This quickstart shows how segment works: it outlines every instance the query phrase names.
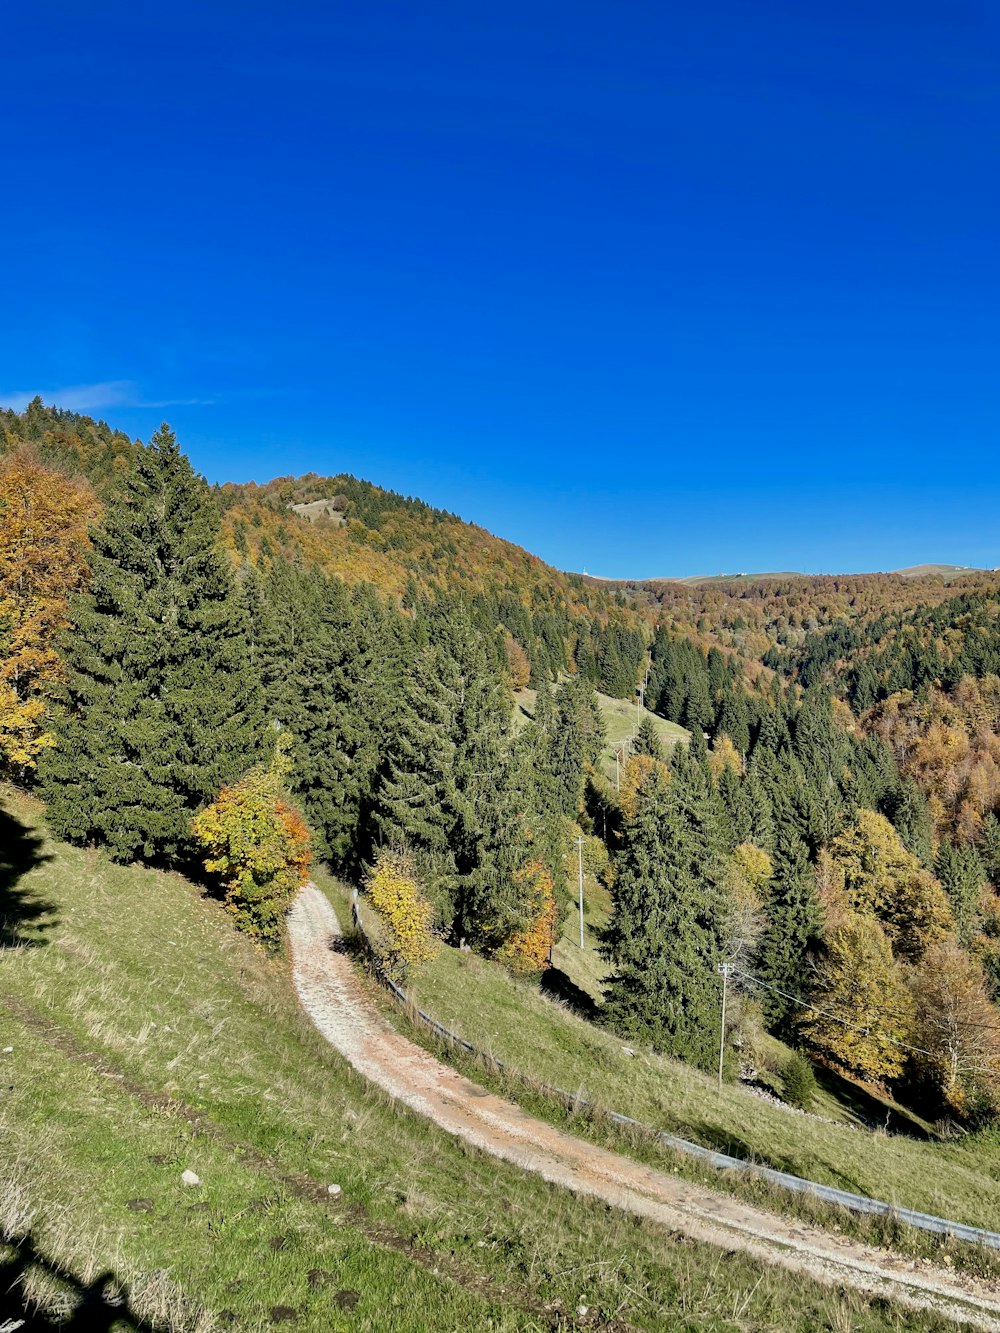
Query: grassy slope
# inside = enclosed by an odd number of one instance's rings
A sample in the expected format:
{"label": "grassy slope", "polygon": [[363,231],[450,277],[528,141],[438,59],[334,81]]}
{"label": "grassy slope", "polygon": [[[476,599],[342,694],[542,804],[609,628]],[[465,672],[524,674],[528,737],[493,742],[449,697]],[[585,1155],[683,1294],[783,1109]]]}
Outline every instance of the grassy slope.
{"label": "grassy slope", "polygon": [[[613,780],[615,775],[614,747],[635,733],[637,729],[637,710],[635,704],[596,692],[596,696],[605,725],[606,743],[603,765],[606,776]],[[690,735],[684,728],[648,710],[643,710],[641,716],[650,718],[665,747],[670,749],[679,741],[687,741]],[[530,689],[522,689],[515,693],[515,725],[522,725],[534,715],[536,692]]]}
{"label": "grassy slope", "polygon": [[[772,1105],[735,1085],[718,1090],[715,1081],[684,1064],[640,1050],[630,1057],[618,1039],[539,992],[532,983],[512,979],[505,969],[473,955],[445,947],[437,960],[420,970],[411,981],[411,993],[420,1006],[478,1047],[534,1080],[546,1082],[647,1123],[747,1159],[757,1160],[817,1181],[994,1230],[1000,1213],[1000,1145],[979,1137],[943,1143],[868,1131],[851,1124],[850,1104],[843,1096],[833,1097],[830,1084],[815,1109],[841,1121],[831,1124]],[[553,959],[583,988],[599,993],[587,978],[600,964],[586,959],[577,946],[577,916],[572,912]],[[585,914],[588,945],[593,937],[591,930],[610,905],[605,901],[592,902]],[[337,908],[343,910],[342,890],[327,884]]]}
{"label": "grassy slope", "polygon": [[[222,912],[180,877],[111,865],[102,855],[43,843],[38,806],[8,792],[0,804],[0,915],[13,919],[4,936],[24,939],[24,947],[0,949],[0,1047],[14,1047],[1,1058],[0,1132],[6,1169],[0,1191],[0,1222],[9,1231],[31,1225],[37,1248],[82,1280],[110,1268],[129,1283],[134,1305],[170,1318],[173,1326],[266,1328],[280,1305],[298,1312],[298,1329],[541,1329],[580,1303],[637,1329],[931,1329],[935,1322],[825,1290],[637,1224],[468,1150],[373,1092],[327,1047],[299,1013],[283,962],[269,962],[233,932]],[[184,1167],[195,1169],[204,1184],[187,1190],[179,1180]],[[343,1186],[342,1200],[331,1204],[324,1189],[331,1180]]]}

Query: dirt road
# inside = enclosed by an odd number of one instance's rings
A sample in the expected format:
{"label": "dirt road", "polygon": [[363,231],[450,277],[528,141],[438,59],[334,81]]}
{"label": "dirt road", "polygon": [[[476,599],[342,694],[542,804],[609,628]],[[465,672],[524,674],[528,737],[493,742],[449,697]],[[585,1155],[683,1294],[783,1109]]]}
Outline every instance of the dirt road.
{"label": "dirt road", "polygon": [[706,1243],[743,1251],[764,1263],[775,1264],[829,1284],[849,1286],[1000,1333],[1000,1291],[991,1284],[938,1268],[926,1267],[787,1218],[765,1212],[726,1195],[687,1182],[568,1135],[471,1082],[395,1031],[367,999],[347,955],[334,948],[342,932],[334,912],[324,895],[311,884],[301,891],[289,919],[294,981],[302,1005],[323,1036],[360,1072],[388,1093],[449,1132],[494,1155],[579,1194],[588,1195]]}

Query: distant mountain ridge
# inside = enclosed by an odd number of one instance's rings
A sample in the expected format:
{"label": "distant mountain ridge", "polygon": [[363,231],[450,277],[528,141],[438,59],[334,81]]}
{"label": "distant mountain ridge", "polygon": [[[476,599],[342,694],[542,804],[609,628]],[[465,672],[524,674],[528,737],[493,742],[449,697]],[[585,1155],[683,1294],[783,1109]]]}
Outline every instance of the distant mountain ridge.
{"label": "distant mountain ridge", "polygon": [[993,572],[993,568],[960,565],[926,563],[885,571],[845,571],[835,574],[818,574],[799,571],[738,572],[685,576],[657,576],[638,578],[615,578],[584,573],[582,577],[602,583],[629,585],[645,585],[665,583],[692,585],[727,583],[743,583],[750,584],[768,581],[797,580],[810,580],[828,578],[898,577],[908,579],[941,577],[946,582],[964,575]]}

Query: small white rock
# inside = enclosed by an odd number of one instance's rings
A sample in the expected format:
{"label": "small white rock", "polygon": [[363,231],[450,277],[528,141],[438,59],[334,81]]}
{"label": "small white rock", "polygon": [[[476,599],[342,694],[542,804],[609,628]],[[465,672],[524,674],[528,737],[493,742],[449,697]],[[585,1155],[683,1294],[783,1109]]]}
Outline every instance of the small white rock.
{"label": "small white rock", "polygon": [[622,1052],[629,1056],[634,1056],[635,1054],[634,1049],[630,1048],[626,1046],[621,1047]]}
{"label": "small white rock", "polygon": [[578,1317],[585,1317],[589,1311],[589,1306],[580,1303],[577,1307],[576,1312]]}
{"label": "small white rock", "polygon": [[341,1195],[342,1189],[339,1184],[328,1184],[327,1190],[328,1196],[337,1197]]}
{"label": "small white rock", "polygon": [[181,1176],[182,1182],[187,1186],[197,1186],[201,1184],[200,1179],[196,1173],[189,1169],[185,1169]]}
{"label": "small white rock", "polygon": [[6,1054],[13,1053],[13,1046],[5,1046],[2,1053]]}

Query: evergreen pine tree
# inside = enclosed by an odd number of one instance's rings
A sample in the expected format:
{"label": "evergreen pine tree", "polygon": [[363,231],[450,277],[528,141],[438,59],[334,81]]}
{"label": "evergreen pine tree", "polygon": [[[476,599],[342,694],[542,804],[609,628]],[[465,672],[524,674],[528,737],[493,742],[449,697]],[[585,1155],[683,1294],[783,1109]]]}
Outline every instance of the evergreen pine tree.
{"label": "evergreen pine tree", "polygon": [[564,815],[575,819],[582,804],[586,770],[596,762],[604,741],[603,721],[597,701],[590,683],[579,676],[563,684],[555,698],[555,715],[549,747],[551,769],[560,797],[560,806]]}
{"label": "evergreen pine tree", "polygon": [[741,689],[734,689],[723,694],[716,716],[715,734],[724,733],[729,736],[739,754],[744,755],[748,752],[750,743],[750,731],[748,714],[745,697]]}
{"label": "evergreen pine tree", "polygon": [[455,860],[460,797],[455,781],[457,717],[462,683],[456,662],[438,645],[428,645],[417,651],[403,685],[402,704],[388,751],[377,795],[377,823],[383,840],[391,846],[412,851],[420,864],[426,887],[440,919],[450,925],[457,903],[459,871]]}
{"label": "evergreen pine tree", "polygon": [[703,733],[713,720],[714,712],[709,693],[707,671],[699,657],[698,665],[689,678],[687,696],[683,711],[683,725],[693,732]]}
{"label": "evergreen pine tree", "polygon": [[752,765],[744,781],[744,790],[749,810],[749,828],[748,837],[744,839],[771,853],[774,845],[774,829],[772,804],[766,790]]}
{"label": "evergreen pine tree", "polygon": [[933,869],[951,903],[959,942],[966,948],[978,932],[982,923],[981,901],[987,878],[983,862],[976,848],[969,844],[956,844],[944,839],[940,845]]}
{"label": "evergreen pine tree", "polygon": [[[766,903],[767,923],[759,944],[757,976],[768,985],[792,995],[801,994],[805,986],[806,957],[819,940],[820,918],[813,873],[809,865],[807,849],[800,835],[791,802],[785,792],[779,790],[774,806],[775,833],[772,886]],[[762,1009],[770,1025],[785,1034],[789,1033],[798,1012],[794,1003],[771,991],[763,990],[761,996]]]}
{"label": "evergreen pine tree", "polygon": [[666,760],[666,752],[651,716],[647,715],[642,719],[632,743],[632,753],[638,755],[647,755],[654,759],[661,761]]}
{"label": "evergreen pine tree", "polygon": [[745,783],[731,765],[726,764],[718,778],[718,790],[724,813],[724,824],[728,848],[731,850],[741,843],[753,841],[753,828],[751,800]]}
{"label": "evergreen pine tree", "polygon": [[69,842],[103,842],[115,859],[155,858],[175,861],[189,852],[191,815],[268,751],[259,683],[248,665],[248,625],[226,560],[218,545],[218,517],[203,480],[197,477],[165,424],[136,456],[93,536],[89,590],[76,600],[66,651],[67,676],[61,714],[56,723],[57,747],[47,758],[42,777],[52,831]]}
{"label": "evergreen pine tree", "polygon": [[994,812],[989,812],[983,821],[980,836],[979,851],[987,876],[995,888],[1000,887],[1000,820]]}
{"label": "evergreen pine tree", "polygon": [[607,1021],[623,1035],[649,1041],[655,1048],[709,1068],[717,1050],[720,951],[723,932],[722,905],[713,869],[706,795],[686,767],[669,782],[660,769],[654,767],[642,791],[633,818],[625,825],[623,845],[617,861],[614,909],[606,936],[606,953],[613,971],[604,991]]}
{"label": "evergreen pine tree", "polygon": [[885,812],[895,827],[905,847],[918,858],[926,868],[933,864],[933,825],[925,796],[912,778],[903,778],[895,792],[889,795]]}

